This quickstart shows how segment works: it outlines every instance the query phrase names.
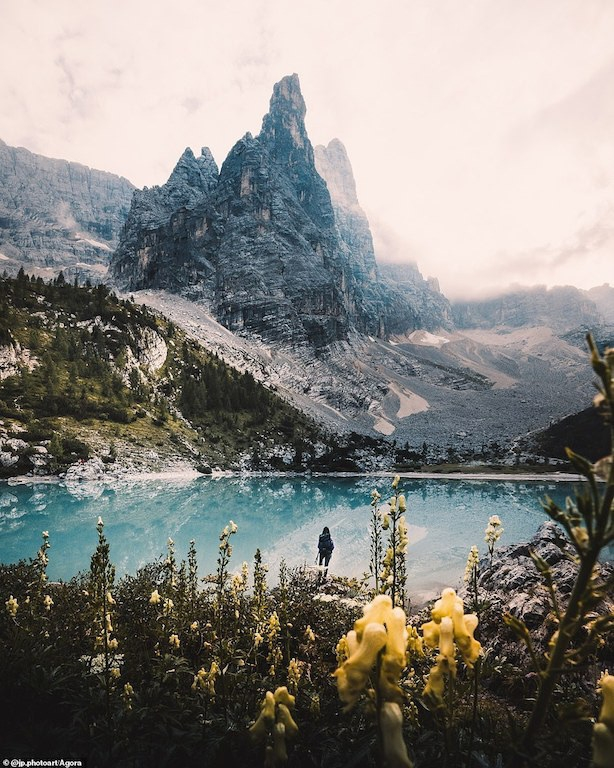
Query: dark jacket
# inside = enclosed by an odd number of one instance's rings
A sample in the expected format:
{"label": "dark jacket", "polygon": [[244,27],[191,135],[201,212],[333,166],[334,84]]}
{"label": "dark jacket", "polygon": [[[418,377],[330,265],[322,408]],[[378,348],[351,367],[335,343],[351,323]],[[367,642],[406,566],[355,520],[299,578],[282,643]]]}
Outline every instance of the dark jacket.
{"label": "dark jacket", "polygon": [[330,534],[323,533],[319,535],[318,548],[319,552],[324,553],[331,554],[334,548],[334,544]]}

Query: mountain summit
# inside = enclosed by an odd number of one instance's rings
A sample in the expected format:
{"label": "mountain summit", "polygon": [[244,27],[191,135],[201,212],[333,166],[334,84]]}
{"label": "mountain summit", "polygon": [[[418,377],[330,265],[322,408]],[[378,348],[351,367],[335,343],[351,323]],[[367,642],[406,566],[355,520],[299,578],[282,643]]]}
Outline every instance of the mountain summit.
{"label": "mountain summit", "polygon": [[[337,141],[328,146],[331,158],[316,165],[316,156],[305,127],[306,108],[296,73],[277,82],[258,137],[248,133],[234,145],[218,173],[208,149],[198,159],[187,149],[165,185],[135,193],[128,220],[110,268],[115,281],[125,289],[161,288],[203,303],[220,322],[234,332],[283,343],[321,348],[357,332],[379,337],[420,328],[436,328],[446,324],[449,308],[443,299],[419,303],[431,309],[426,315],[408,294],[382,278],[377,269],[368,222],[357,201],[351,166],[341,143]],[[346,179],[345,187],[355,191],[351,202],[339,195],[339,174]],[[418,279],[420,292],[434,293],[426,283]]]}

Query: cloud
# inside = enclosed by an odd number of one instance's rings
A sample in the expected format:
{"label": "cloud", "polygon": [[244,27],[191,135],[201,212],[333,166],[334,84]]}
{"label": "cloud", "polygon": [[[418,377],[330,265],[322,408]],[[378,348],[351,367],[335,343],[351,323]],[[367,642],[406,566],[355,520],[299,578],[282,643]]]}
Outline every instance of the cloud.
{"label": "cloud", "polygon": [[[308,9],[285,0],[236,0],[232,3],[96,0],[77,4],[70,0],[4,2],[0,39],[0,68],[11,75],[0,78],[0,138],[52,157],[62,157],[123,175],[140,186],[164,182],[185,146],[209,146],[220,165],[236,140],[247,131],[258,133],[275,82],[288,73],[298,72],[307,106],[307,129],[314,145],[338,136],[346,146],[354,171],[360,203],[369,213],[380,258],[416,260],[423,273],[438,276],[445,292],[468,290],[480,283],[495,283],[531,264],[529,254],[542,255],[554,279],[567,279],[576,253],[592,254],[614,284],[614,269],[599,256],[608,246],[587,234],[614,198],[614,58],[614,4],[593,0],[514,0],[424,3],[419,0],[354,0],[351,15],[345,4],[314,0]],[[501,269],[502,252],[511,270]],[[574,236],[585,250],[573,250]]]}

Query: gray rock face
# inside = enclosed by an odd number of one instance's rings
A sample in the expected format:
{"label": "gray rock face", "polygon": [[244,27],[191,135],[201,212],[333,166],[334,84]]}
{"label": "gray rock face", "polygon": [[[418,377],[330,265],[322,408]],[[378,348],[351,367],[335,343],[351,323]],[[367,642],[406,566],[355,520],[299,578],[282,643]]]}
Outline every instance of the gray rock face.
{"label": "gray rock face", "polygon": [[588,297],[594,303],[607,324],[614,324],[614,288],[608,284],[604,284],[593,288],[586,292]]}
{"label": "gray rock face", "polygon": [[564,333],[580,327],[589,327],[602,324],[604,319],[590,293],[570,286],[558,287],[546,289],[543,285],[529,288],[509,291],[500,296],[483,301],[455,302],[453,306],[453,317],[458,328],[492,328],[496,326],[507,326],[513,328],[525,326],[548,326],[558,333]]}
{"label": "gray rock face", "polygon": [[304,124],[306,109],[296,74],[277,82],[258,137],[247,134],[235,144],[218,173],[210,161],[205,167],[186,152],[165,186],[135,194],[130,216],[110,268],[119,286],[133,291],[148,288],[167,289],[204,303],[221,323],[234,332],[272,341],[319,348],[347,339],[352,330],[379,337],[424,326],[420,314],[407,297],[379,278],[368,223],[358,204],[350,164],[340,142],[333,142],[323,161],[336,181],[331,183],[340,203],[332,202],[328,185],[316,169],[315,155]]}
{"label": "gray rock face", "polygon": [[[424,279],[415,265],[398,265],[394,268],[388,265],[378,267],[368,220],[358,200],[352,168],[344,146],[338,139],[334,139],[325,147],[320,145],[315,148],[315,159],[317,170],[325,180],[330,193],[336,223],[342,247],[351,266],[351,279],[355,282],[362,312],[355,312],[353,319],[358,329],[373,336],[380,337],[421,328],[433,330],[443,327],[451,328],[451,311],[448,301]],[[369,318],[372,322],[360,323],[363,317]],[[373,321],[374,317],[379,320],[376,326]]]}
{"label": "gray rock face", "polygon": [[336,224],[342,241],[352,255],[356,278],[364,282],[378,280],[378,274],[371,232],[367,218],[359,203],[352,168],[344,145],[338,139],[334,139],[325,147],[319,144],[315,149],[315,161],[317,170],[326,183],[331,196]]}
{"label": "gray rock face", "polygon": [[391,313],[390,328],[392,333],[404,333],[404,327],[410,327],[411,320],[400,317],[395,313],[411,310],[413,317],[413,326],[432,331],[442,328],[450,330],[454,328],[451,305],[446,297],[440,292],[438,281],[433,278],[424,279],[415,264],[398,264],[386,263],[379,266],[381,278],[398,297],[397,301],[396,312]]}
{"label": "gray rock face", "polygon": [[[520,642],[513,638],[511,632],[501,631],[502,624],[501,615],[507,611],[524,622],[529,629],[536,647],[545,651],[549,640],[556,628],[556,624],[547,589],[530,555],[531,550],[541,556],[550,566],[560,606],[564,609],[572,590],[578,569],[573,557],[575,553],[562,529],[551,520],[545,520],[529,543],[512,545],[497,549],[491,565],[486,557],[480,563],[479,589],[481,599],[485,605],[480,620],[483,633],[491,639],[490,644],[494,651],[513,660],[525,657],[526,651]],[[603,562],[597,567],[601,580],[606,580],[612,575],[612,565]],[[602,609],[612,610],[612,594]],[[468,590],[464,586],[460,593],[467,602]]]}
{"label": "gray rock face", "polygon": [[104,274],[128,212],[134,187],[126,179],[74,163],[42,157],[22,148],[13,148],[0,140],[0,268],[15,273],[21,265],[29,273],[54,275],[63,269],[68,276],[78,273],[82,276],[99,277]]}
{"label": "gray rock face", "polygon": [[[135,191],[125,226],[122,231],[119,245],[113,256],[112,271],[118,283],[134,290],[146,286],[176,290],[199,279],[201,275],[198,269],[198,255],[187,241],[184,231],[189,219],[187,212],[205,204],[218,181],[218,168],[209,149],[203,146],[200,157],[196,158],[190,148],[185,149],[165,185]],[[191,231],[192,239],[198,240],[198,231]]]}

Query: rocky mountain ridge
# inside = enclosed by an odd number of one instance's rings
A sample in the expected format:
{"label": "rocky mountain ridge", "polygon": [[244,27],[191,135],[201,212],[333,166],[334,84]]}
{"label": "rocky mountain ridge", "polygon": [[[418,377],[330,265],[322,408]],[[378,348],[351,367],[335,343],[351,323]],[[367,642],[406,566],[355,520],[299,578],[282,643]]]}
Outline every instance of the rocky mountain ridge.
{"label": "rocky mountain ridge", "polygon": [[106,275],[108,263],[127,215],[135,187],[124,178],[75,163],[43,157],[22,148],[10,147],[0,139],[0,267],[15,275],[21,266],[30,273],[54,278],[62,269],[65,275],[99,280]]}
{"label": "rocky mountain ridge", "polygon": [[[427,444],[427,461],[533,461],[542,454],[529,444],[517,445],[515,438],[585,408],[593,396],[589,359],[579,340],[560,338],[547,328],[431,332],[419,330],[385,340],[354,333],[347,340],[333,343],[315,354],[306,344],[296,348],[237,335],[222,325],[205,307],[164,291],[141,291],[133,293],[135,301],[155,308],[185,330],[187,334],[237,369],[247,371],[335,433],[355,432],[387,438],[418,452]],[[505,446],[515,446],[517,451],[508,453]]]}
{"label": "rocky mountain ridge", "polygon": [[513,287],[492,298],[453,303],[452,312],[455,326],[459,329],[474,328],[491,329],[498,326],[517,328],[532,326],[548,326],[558,333],[563,334],[578,328],[593,328],[614,321],[614,288],[605,285],[586,291],[570,286],[557,286],[548,289],[544,286],[520,287]]}
{"label": "rocky mountain ridge", "polygon": [[[534,443],[514,440],[584,408],[591,401],[590,372],[583,339],[586,330],[598,329],[601,343],[610,345],[614,336],[604,323],[614,322],[614,289],[607,285],[584,292],[574,288],[516,288],[495,299],[450,304],[433,279],[425,280],[415,265],[377,264],[369,224],[359,202],[351,165],[343,144],[336,138],[326,146],[312,147],[305,126],[306,107],[295,74],[277,83],[259,135],[246,134],[235,144],[219,170],[206,146],[198,157],[187,148],[164,185],[134,191],[128,214],[125,203],[91,208],[90,237],[78,240],[77,213],[73,229],[59,229],[52,203],[81,178],[95,188],[82,166],[30,156],[31,167],[41,169],[41,189],[50,189],[49,200],[25,188],[13,216],[23,216],[23,232],[36,220],[48,236],[30,239],[30,249],[0,263],[51,276],[62,268],[70,275],[102,277],[112,246],[94,238],[122,230],[110,269],[120,287],[165,313],[203,345],[236,367],[283,394],[284,398],[337,431],[388,437],[420,449],[425,442],[434,457],[450,456],[469,460],[485,455],[484,446],[513,444],[516,458],[532,452]],[[25,151],[3,147],[0,157],[2,179]],[[20,348],[6,351],[6,371],[25,364]],[[0,219],[0,236],[6,244],[17,226]],[[44,180],[56,168],[57,184]],[[81,240],[92,254],[75,249]],[[79,213],[85,231],[87,215]],[[110,191],[117,177],[108,179]]]}
{"label": "rocky mountain ridge", "polygon": [[[306,109],[296,74],[277,82],[258,137],[247,134],[234,145],[220,170],[218,178],[203,186],[197,177],[194,158],[185,158],[192,170],[185,181],[186,197],[163,223],[152,221],[149,212],[163,196],[168,211],[173,207],[173,177],[153,194],[146,190],[135,198],[122,239],[111,263],[111,273],[119,286],[127,290],[166,289],[202,303],[223,325],[235,332],[293,346],[305,344],[316,349],[347,339],[352,331],[379,337],[423,327],[436,328],[447,324],[447,303],[442,296],[418,309],[407,294],[379,275],[368,223],[358,204],[349,160],[339,141],[314,152],[305,127]],[[414,291],[433,293],[431,286],[421,279]],[[317,171],[317,161],[331,184]]]}

